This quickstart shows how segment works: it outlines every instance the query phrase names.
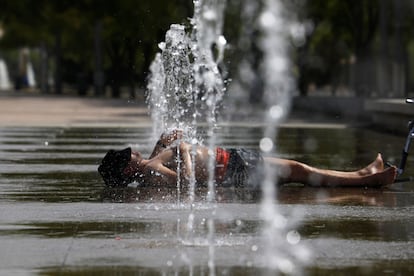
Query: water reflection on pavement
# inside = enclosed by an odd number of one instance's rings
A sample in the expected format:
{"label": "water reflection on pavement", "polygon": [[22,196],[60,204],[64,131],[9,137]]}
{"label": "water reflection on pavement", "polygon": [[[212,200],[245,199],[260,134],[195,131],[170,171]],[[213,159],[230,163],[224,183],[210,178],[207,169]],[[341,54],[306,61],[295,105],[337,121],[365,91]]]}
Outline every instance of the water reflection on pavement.
{"label": "water reflection on pavement", "polygon": [[[151,130],[147,128],[74,128],[39,127],[14,128],[0,128],[0,236],[1,246],[0,275],[13,273],[51,275],[102,275],[148,273],[207,273],[209,260],[208,221],[214,220],[214,252],[216,272],[238,275],[262,273],[263,269],[257,257],[261,236],[260,193],[228,189],[218,189],[215,203],[205,203],[206,190],[198,189],[196,203],[190,206],[185,195],[180,195],[181,201],[177,202],[177,189],[157,188],[139,188],[132,185],[124,189],[105,189],[96,169],[97,164],[108,149],[130,146],[148,155],[151,149]],[[279,211],[293,222],[291,228],[300,234],[300,242],[311,249],[313,260],[305,269],[307,275],[330,275],[335,272],[371,275],[380,273],[409,274],[413,272],[411,266],[414,256],[413,218],[414,184],[408,180],[383,189],[341,188],[324,189],[304,187],[293,183],[279,188],[277,195]],[[356,129],[286,129],[280,131],[278,139],[278,153],[285,158],[293,158],[317,166],[336,169],[352,170],[370,162],[377,152],[381,151],[386,159],[396,163],[404,138],[382,134],[378,140],[378,133]],[[252,127],[222,127],[218,134],[219,144],[228,147],[255,147],[262,134],[260,129]],[[414,160],[409,156],[406,175],[414,175]],[[193,232],[188,232],[189,212],[194,212]]]}

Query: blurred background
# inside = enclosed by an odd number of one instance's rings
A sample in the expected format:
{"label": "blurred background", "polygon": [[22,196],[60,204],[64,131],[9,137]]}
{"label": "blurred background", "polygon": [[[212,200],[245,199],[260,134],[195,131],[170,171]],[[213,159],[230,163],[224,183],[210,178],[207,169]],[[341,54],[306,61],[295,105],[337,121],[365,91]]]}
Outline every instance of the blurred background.
{"label": "blurred background", "polygon": [[[0,0],[0,91],[31,92],[50,94],[67,94],[83,96],[144,99],[146,81],[151,63],[158,49],[158,43],[164,40],[165,33],[172,23],[188,24],[193,14],[193,4],[191,0],[130,0],[108,1],[86,0],[69,1],[27,0],[12,1]],[[413,33],[414,19],[414,1],[396,0],[363,0],[359,1],[343,0],[290,0],[285,3],[295,11],[300,28],[291,31],[302,32],[298,39],[292,39],[293,70],[297,80],[297,96],[344,96],[370,98],[400,98],[410,96],[414,89],[414,37]],[[260,65],[261,53],[255,43],[260,31],[253,23],[255,19],[252,12],[247,16],[245,2],[257,2],[251,1],[228,0],[223,33],[228,43],[224,64],[219,65],[228,79],[239,79],[241,61],[249,60],[253,67]],[[250,102],[261,102],[261,76],[255,76],[244,83],[240,82],[247,92]],[[260,3],[255,3],[250,9],[260,9]],[[253,24],[240,24],[250,19]]]}

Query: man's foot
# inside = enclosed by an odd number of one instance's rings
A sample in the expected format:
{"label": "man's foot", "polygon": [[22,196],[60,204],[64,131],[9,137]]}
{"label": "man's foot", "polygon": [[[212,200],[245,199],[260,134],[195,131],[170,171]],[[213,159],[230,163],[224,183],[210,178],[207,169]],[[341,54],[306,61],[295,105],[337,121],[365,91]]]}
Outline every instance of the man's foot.
{"label": "man's foot", "polygon": [[366,167],[356,172],[361,176],[366,176],[371,175],[376,173],[381,172],[384,170],[384,164],[381,153],[378,153],[376,159]]}
{"label": "man's foot", "polygon": [[375,176],[377,180],[377,184],[383,186],[388,185],[394,183],[395,180],[397,176],[397,168],[394,166],[393,166],[373,175],[374,176]]}

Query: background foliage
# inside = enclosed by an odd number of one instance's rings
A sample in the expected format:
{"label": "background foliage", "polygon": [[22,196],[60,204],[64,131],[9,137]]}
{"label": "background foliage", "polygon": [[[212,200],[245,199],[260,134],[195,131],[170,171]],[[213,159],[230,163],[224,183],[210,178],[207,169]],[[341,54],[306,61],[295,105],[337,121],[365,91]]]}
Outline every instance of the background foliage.
{"label": "background foliage", "polygon": [[[130,97],[134,97],[136,89],[145,87],[149,66],[158,50],[157,46],[172,23],[187,23],[194,13],[192,0],[126,0],[112,1],[82,0],[72,1],[24,0],[14,1],[0,0],[0,26],[5,31],[0,41],[0,55],[11,63],[12,76],[18,75],[17,51],[24,46],[38,51],[32,51],[31,60],[39,67],[46,67],[53,79],[53,87],[39,85],[43,92],[62,93],[64,87],[70,87],[82,95],[91,90],[101,67],[104,78],[104,85],[110,87],[111,96],[120,97],[120,87],[128,87]],[[412,1],[363,0],[359,1],[345,0],[293,0],[287,2],[295,8],[299,21],[309,26],[305,43],[295,46],[293,55],[299,90],[302,95],[312,94],[315,90],[328,89],[334,96],[346,91],[356,96],[407,96],[414,85],[411,67],[414,59],[414,40],[413,31],[414,21]],[[243,28],[246,19],[243,14],[247,1],[227,0],[224,34],[229,43],[226,62],[224,66],[229,77],[237,77],[237,62],[247,57],[256,67],[261,56],[255,41],[259,34],[254,27],[248,32]],[[247,34],[252,39],[247,48],[244,38]],[[256,86],[250,93],[260,94]],[[100,95],[99,89],[95,89],[95,94]]]}

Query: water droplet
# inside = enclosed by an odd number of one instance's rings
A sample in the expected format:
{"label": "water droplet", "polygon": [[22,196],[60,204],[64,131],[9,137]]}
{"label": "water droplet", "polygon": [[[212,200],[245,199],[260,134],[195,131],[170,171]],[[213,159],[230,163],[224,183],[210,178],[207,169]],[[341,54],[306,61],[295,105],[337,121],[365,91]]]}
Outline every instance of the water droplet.
{"label": "water droplet", "polygon": [[165,48],[165,44],[166,43],[162,42],[158,44],[158,46],[160,50],[164,50]]}
{"label": "water droplet", "polygon": [[292,262],[288,259],[282,258],[284,259],[281,259],[277,260],[277,265],[279,269],[282,273],[291,274],[292,274],[294,270],[294,266]]}
{"label": "water droplet", "polygon": [[276,21],[276,20],[273,14],[269,11],[268,11],[266,12],[265,12],[261,15],[260,20],[261,26],[265,27],[263,28],[268,28],[274,25]]}
{"label": "water droplet", "polygon": [[294,230],[287,232],[286,238],[287,242],[293,245],[298,244],[300,242],[301,238],[300,234],[295,230]]}
{"label": "water droplet", "polygon": [[306,24],[302,24],[298,23],[300,24],[292,24],[291,28],[290,29],[290,33],[292,37],[292,40],[295,46],[298,47],[302,46],[305,43],[306,39],[307,28]]}
{"label": "water droplet", "polygon": [[274,120],[278,120],[283,116],[284,112],[283,108],[281,106],[277,105],[273,105],[269,110],[270,117]]}
{"label": "water droplet", "polygon": [[266,137],[265,137],[260,140],[260,149],[264,152],[270,152],[273,148],[273,142],[270,138]]}
{"label": "water droplet", "polygon": [[206,10],[203,14],[204,19],[209,20],[207,21],[212,21],[216,20],[217,16],[215,12],[214,11],[214,10],[209,9],[211,10]]}

